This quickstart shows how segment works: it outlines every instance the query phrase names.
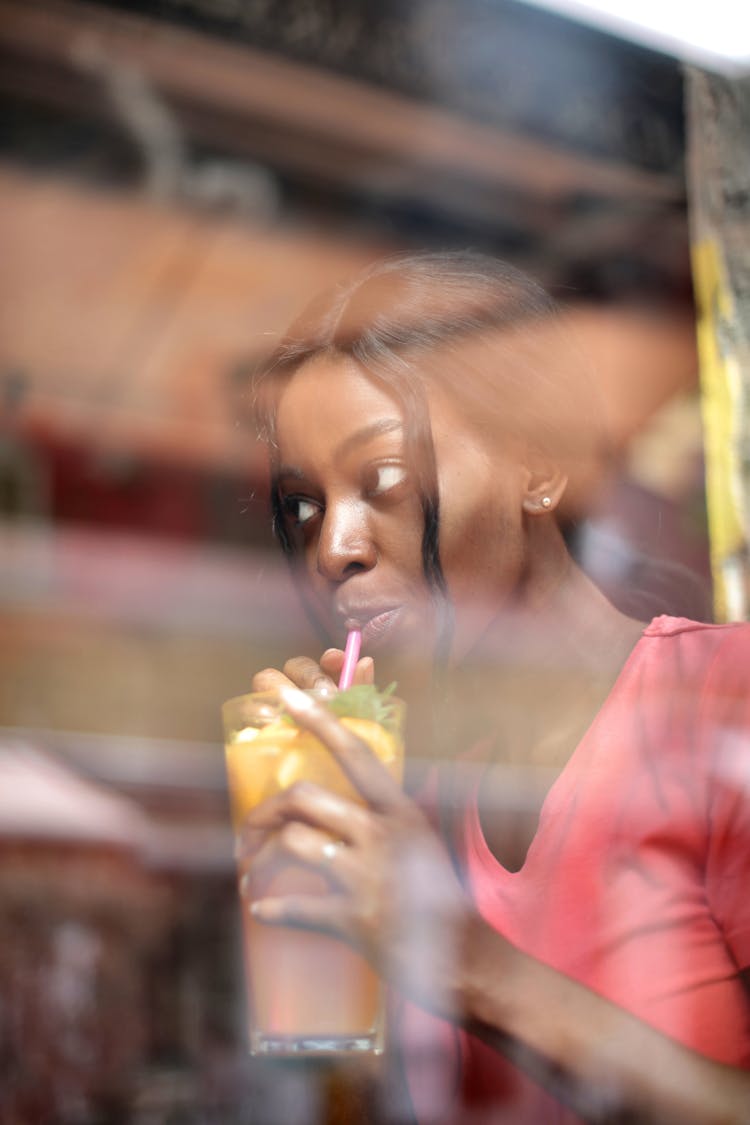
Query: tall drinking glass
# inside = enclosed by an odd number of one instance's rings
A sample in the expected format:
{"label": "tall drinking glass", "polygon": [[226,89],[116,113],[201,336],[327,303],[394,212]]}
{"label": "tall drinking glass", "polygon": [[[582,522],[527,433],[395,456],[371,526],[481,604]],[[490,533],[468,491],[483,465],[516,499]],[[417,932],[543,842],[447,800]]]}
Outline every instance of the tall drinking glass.
{"label": "tall drinking glass", "polygon": [[[335,937],[255,921],[242,901],[243,948],[250,1017],[250,1047],[252,1054],[269,1056],[351,1054],[382,1051],[383,1042],[382,988],[378,977],[363,957]],[[234,830],[237,834],[246,816],[255,806],[299,780],[309,780],[359,803],[363,802],[336,763],[330,751],[309,732],[299,729],[283,711],[276,693],[251,693],[228,700],[223,707],[227,771]],[[354,715],[340,717],[342,722],[365,741],[397,780],[402,780],[404,704],[389,696],[380,719],[360,717],[367,708],[354,704]],[[325,877],[291,861],[273,873],[260,887],[251,887],[252,897],[331,893]],[[362,688],[339,696],[339,707],[348,695],[362,702]]]}

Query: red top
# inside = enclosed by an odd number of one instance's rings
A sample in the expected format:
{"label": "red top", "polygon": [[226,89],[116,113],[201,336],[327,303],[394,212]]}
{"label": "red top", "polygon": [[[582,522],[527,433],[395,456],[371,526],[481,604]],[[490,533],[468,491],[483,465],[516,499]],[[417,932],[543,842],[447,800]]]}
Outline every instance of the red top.
{"label": "red top", "polygon": [[[492,855],[483,836],[475,800],[467,806],[459,845],[477,906],[487,921],[518,947],[581,982],[677,1040],[717,1060],[750,1069],[750,1000],[737,974],[750,963],[750,626],[702,624],[660,616],[645,629],[608,697],[545,800],[536,834],[521,870],[509,873]],[[411,1090],[419,1122],[548,1123],[574,1120],[494,1051],[443,1023],[409,1008],[403,1030]]]}

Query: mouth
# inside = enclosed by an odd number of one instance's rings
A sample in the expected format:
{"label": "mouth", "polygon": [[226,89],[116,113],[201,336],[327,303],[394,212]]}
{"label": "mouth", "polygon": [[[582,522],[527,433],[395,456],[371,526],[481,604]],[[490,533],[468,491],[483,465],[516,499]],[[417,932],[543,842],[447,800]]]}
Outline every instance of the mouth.
{"label": "mouth", "polygon": [[361,628],[363,650],[368,654],[386,645],[390,637],[394,631],[403,613],[403,607],[393,607],[373,613],[371,609],[352,613],[348,613],[345,620],[346,629]]}
{"label": "mouth", "polygon": [[367,621],[364,625],[362,631],[363,644],[367,650],[376,649],[387,643],[388,637],[394,629],[401,613],[400,609],[390,609],[378,614]]}

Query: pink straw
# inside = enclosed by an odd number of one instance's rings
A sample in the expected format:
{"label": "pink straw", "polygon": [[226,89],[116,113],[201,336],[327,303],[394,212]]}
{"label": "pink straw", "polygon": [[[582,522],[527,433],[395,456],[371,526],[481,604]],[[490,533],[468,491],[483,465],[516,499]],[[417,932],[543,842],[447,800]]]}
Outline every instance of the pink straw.
{"label": "pink straw", "polygon": [[361,645],[361,630],[355,628],[348,632],[345,648],[344,661],[338,686],[340,690],[346,690],[352,686],[354,675],[359,657]]}

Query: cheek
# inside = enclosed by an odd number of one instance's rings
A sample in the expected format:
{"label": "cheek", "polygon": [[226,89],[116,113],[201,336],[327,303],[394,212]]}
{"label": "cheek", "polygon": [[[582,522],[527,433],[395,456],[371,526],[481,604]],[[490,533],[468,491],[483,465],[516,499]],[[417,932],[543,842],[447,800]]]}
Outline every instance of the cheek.
{"label": "cheek", "polygon": [[447,583],[454,599],[475,601],[507,592],[520,578],[523,556],[523,529],[521,508],[510,496],[497,489],[490,490],[477,486],[451,502],[447,496],[441,510],[441,555]]}
{"label": "cheek", "polygon": [[385,560],[389,558],[406,574],[422,577],[422,546],[424,531],[424,517],[420,501],[415,497],[402,505],[380,521],[380,532],[378,542],[381,547],[381,557]]}

